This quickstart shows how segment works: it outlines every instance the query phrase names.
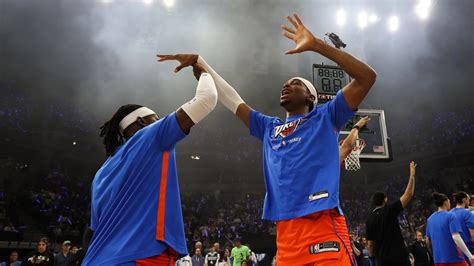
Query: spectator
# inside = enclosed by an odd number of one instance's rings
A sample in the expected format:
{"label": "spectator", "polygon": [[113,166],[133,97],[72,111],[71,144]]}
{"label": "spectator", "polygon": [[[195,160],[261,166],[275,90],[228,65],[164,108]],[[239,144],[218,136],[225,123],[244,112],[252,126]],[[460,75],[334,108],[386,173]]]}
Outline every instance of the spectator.
{"label": "spectator", "polygon": [[79,249],[79,247],[75,245],[73,247],[72,245],[71,252],[73,254],[77,254],[77,253]]}
{"label": "spectator", "polygon": [[421,231],[417,231],[416,234],[416,242],[411,245],[410,250],[411,253],[414,259],[414,265],[417,266],[429,266],[433,265],[433,262],[432,257],[425,241],[423,237],[423,233]]}
{"label": "spectator", "polygon": [[251,266],[257,266],[258,263],[256,254],[251,250],[250,244],[247,243],[246,245],[249,249],[249,256],[247,262],[248,265]]}
{"label": "spectator", "polygon": [[362,253],[362,246],[360,242],[359,242],[354,234],[355,233],[350,233],[349,238],[350,236],[351,247],[356,260],[358,265],[362,265],[363,254]]}
{"label": "spectator", "polygon": [[22,262],[20,261],[18,261],[18,252],[16,251],[11,251],[9,256],[9,260],[6,262],[4,262],[0,263],[0,266],[21,266],[22,264]]}
{"label": "spectator", "polygon": [[194,257],[193,255],[191,262],[192,260],[192,266],[203,266],[204,264],[204,258],[201,254],[201,249],[197,248],[195,251]]}
{"label": "spectator", "polygon": [[364,237],[362,238],[361,239],[361,244],[363,248],[362,251],[363,257],[361,266],[368,266],[369,264],[369,258],[367,245],[367,241],[365,237]]}
{"label": "spectator", "polygon": [[175,265],[178,266],[191,266],[193,265],[192,262],[191,258],[188,254],[187,256],[180,258],[182,259],[177,260]]}
{"label": "spectator", "polygon": [[210,246],[209,252],[205,257],[205,265],[208,266],[217,266],[218,262],[219,262],[220,256],[218,252],[216,252],[216,248],[214,244],[211,248]]}
{"label": "spectator", "polygon": [[214,251],[218,253],[219,254],[219,258],[221,258],[223,256],[223,252],[220,250],[220,246],[219,242],[215,242],[213,245],[214,249]]}
{"label": "spectator", "polygon": [[47,238],[41,238],[37,245],[36,251],[29,255],[26,261],[25,260],[25,265],[34,265],[49,266],[53,266],[54,264],[54,255],[48,250],[48,246],[49,242],[48,242]]}
{"label": "spectator", "polygon": [[233,266],[242,266],[241,264],[242,262],[247,260],[250,254],[250,249],[246,246],[241,244],[240,239],[238,239],[238,238],[234,240],[234,247],[231,252],[231,257],[233,260]]}
{"label": "spectator", "polygon": [[232,263],[230,257],[230,252],[228,248],[225,248],[223,252],[223,256],[220,259],[218,266],[232,266]]}
{"label": "spectator", "polygon": [[202,253],[203,250],[203,246],[202,242],[198,241],[195,243],[195,250],[200,249]]}
{"label": "spectator", "polygon": [[76,255],[71,252],[71,241],[67,240],[63,242],[62,247],[62,252],[59,253],[55,255],[54,262],[54,266],[71,266],[76,265],[76,260],[75,256]]}

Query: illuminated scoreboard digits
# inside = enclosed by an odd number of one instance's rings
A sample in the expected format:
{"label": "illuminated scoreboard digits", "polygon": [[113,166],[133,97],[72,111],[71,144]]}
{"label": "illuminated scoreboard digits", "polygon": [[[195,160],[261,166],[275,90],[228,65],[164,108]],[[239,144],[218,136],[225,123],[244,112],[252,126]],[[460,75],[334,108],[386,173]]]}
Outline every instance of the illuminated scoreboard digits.
{"label": "illuminated scoreboard digits", "polygon": [[337,93],[341,89],[348,84],[349,80],[349,76],[339,67],[335,66],[323,65],[313,64],[313,82],[317,90],[320,95],[319,99],[322,102],[332,99]]}
{"label": "illuminated scoreboard digits", "polygon": [[343,86],[343,81],[345,78],[345,74],[342,70],[330,69],[325,69],[319,68],[318,71],[318,76],[320,79],[321,90],[326,93],[331,93],[336,94]]}

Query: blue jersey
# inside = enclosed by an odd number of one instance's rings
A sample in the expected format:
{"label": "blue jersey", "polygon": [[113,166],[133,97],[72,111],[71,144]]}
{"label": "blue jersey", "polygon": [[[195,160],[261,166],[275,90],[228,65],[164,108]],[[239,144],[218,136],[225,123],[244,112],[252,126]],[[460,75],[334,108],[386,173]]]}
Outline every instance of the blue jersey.
{"label": "blue jersey", "polygon": [[435,264],[450,263],[463,262],[465,260],[461,251],[457,247],[452,237],[452,234],[461,232],[461,226],[453,213],[446,211],[440,211],[432,214],[428,219],[427,223],[426,234],[429,238],[432,246],[434,260]]}
{"label": "blue jersey", "polygon": [[460,234],[467,247],[470,249],[471,253],[473,253],[474,251],[474,246],[472,242],[472,240],[469,229],[474,229],[474,214],[469,211],[468,209],[462,208],[453,208],[450,212],[454,213],[461,226],[461,230]]}
{"label": "blue jersey", "polygon": [[134,260],[155,256],[160,254],[169,247],[175,250],[181,255],[187,254],[176,167],[175,158],[175,144],[185,136],[178,123],[175,112],[140,130],[123,145],[118,147],[114,155],[108,158],[95,175],[92,185],[91,228],[94,234],[82,265],[134,265]]}
{"label": "blue jersey", "polygon": [[340,171],[338,137],[341,128],[354,113],[348,106],[341,91],[333,100],[323,105],[315,107],[309,114],[288,117],[285,122],[276,117],[266,116],[253,110],[250,115],[250,133],[262,141],[263,145],[264,172],[267,192],[265,198],[263,215],[264,219],[276,221],[290,219],[299,217],[323,210],[337,208],[342,213],[339,207],[339,179]]}

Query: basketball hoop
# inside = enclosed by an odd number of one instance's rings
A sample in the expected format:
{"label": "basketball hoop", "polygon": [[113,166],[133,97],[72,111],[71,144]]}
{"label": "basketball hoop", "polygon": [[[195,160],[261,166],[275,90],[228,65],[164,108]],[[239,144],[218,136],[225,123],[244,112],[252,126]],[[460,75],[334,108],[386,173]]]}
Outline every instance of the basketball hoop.
{"label": "basketball hoop", "polygon": [[362,139],[357,139],[355,145],[355,146],[352,151],[347,157],[345,160],[345,169],[348,171],[356,171],[360,169],[361,168],[360,161],[360,154],[366,145],[364,140]]}

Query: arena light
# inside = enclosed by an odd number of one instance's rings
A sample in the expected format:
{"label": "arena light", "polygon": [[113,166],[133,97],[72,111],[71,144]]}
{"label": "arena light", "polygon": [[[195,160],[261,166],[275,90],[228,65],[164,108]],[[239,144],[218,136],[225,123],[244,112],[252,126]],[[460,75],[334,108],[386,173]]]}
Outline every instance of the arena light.
{"label": "arena light", "polygon": [[143,3],[146,5],[151,5],[153,2],[153,0],[143,0]]}
{"label": "arena light", "polygon": [[101,0],[99,1],[105,4],[109,4],[113,2],[113,0]]}
{"label": "arena light", "polygon": [[74,146],[78,143],[74,141],[72,143],[73,147]]}
{"label": "arena light", "polygon": [[426,20],[429,16],[430,10],[432,5],[432,1],[430,0],[419,0],[416,6],[415,7],[415,12],[420,19],[422,20]]}
{"label": "arena light", "polygon": [[399,18],[396,16],[391,16],[390,18],[389,16],[388,23],[388,27],[389,31],[394,32],[398,30],[399,26]]}
{"label": "arena light", "polygon": [[345,25],[347,20],[346,17],[346,12],[342,9],[341,9],[337,11],[336,16],[336,21],[337,25],[342,26],[344,26]]}
{"label": "arena light", "polygon": [[163,0],[163,4],[168,8],[170,8],[174,6],[175,2],[175,0]]}
{"label": "arena light", "polygon": [[358,15],[358,26],[362,29],[366,28],[367,27],[368,17],[367,13],[365,11],[361,11]]}
{"label": "arena light", "polygon": [[200,157],[196,155],[192,155],[191,158],[191,159],[196,160],[200,160]]}
{"label": "arena light", "polygon": [[374,23],[378,21],[378,16],[374,13],[373,13],[369,15],[368,20],[370,23]]}

